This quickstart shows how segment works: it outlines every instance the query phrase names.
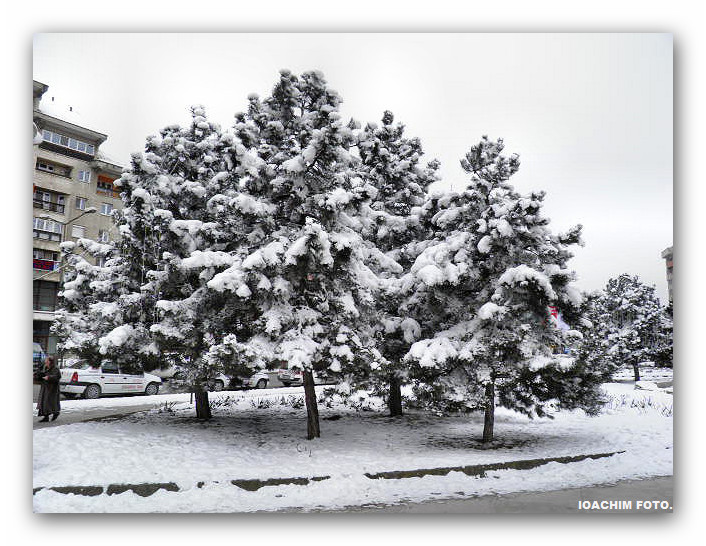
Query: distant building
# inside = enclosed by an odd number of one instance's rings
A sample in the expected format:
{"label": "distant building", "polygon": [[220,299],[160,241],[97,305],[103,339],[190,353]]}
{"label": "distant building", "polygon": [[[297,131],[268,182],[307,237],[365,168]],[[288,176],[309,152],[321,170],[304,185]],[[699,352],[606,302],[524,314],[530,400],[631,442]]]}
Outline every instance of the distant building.
{"label": "distant building", "polygon": [[33,174],[33,341],[40,343],[46,354],[56,354],[56,339],[50,333],[61,282],[60,242],[82,238],[105,241],[119,238],[111,218],[112,210],[123,206],[119,194],[113,183],[121,174],[123,167],[108,159],[98,148],[107,139],[106,135],[84,127],[71,107],[59,107],[52,96],[50,101],[43,97],[48,89],[46,84],[33,81],[33,125],[34,129]]}
{"label": "distant building", "polygon": [[670,304],[673,301],[672,294],[673,263],[673,247],[671,246],[662,251],[661,256],[666,262],[666,271],[668,286],[668,295]]}

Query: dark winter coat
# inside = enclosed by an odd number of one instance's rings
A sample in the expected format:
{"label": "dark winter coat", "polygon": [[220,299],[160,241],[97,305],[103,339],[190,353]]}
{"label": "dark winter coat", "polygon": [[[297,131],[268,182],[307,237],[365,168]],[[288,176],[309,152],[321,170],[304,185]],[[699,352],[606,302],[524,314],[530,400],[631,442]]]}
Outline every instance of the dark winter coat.
{"label": "dark winter coat", "polygon": [[[55,366],[49,369],[44,369],[41,374],[40,385],[41,383],[37,406],[39,416],[47,416],[53,414],[58,414],[60,411],[60,398],[59,383],[61,374],[58,368]],[[46,376],[48,380],[43,379]]]}

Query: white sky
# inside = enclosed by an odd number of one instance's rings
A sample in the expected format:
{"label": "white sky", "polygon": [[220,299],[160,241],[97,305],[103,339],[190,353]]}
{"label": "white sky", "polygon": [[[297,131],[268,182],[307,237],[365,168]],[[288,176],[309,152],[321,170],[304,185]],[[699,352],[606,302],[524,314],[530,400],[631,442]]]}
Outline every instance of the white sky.
{"label": "white sky", "polygon": [[72,105],[82,124],[109,135],[102,149],[117,161],[127,165],[130,152],[142,149],[145,137],[171,123],[188,123],[188,106],[199,103],[205,105],[210,119],[229,127],[234,113],[246,108],[248,93],[268,94],[282,67],[297,72],[319,68],[344,100],[343,113],[362,122],[379,121],[385,108],[407,125],[408,135],[420,136],[429,160],[436,156],[442,163],[443,185],[459,190],[467,179],[458,161],[483,134],[504,138],[507,153],[520,153],[522,165],[513,182],[520,191],[546,190],[545,214],[552,219],[552,230],[563,231],[575,224],[583,223],[585,245],[571,262],[582,289],[601,289],[609,277],[625,272],[639,275],[645,283],[657,285],[657,294],[666,301],[666,273],[661,251],[673,243],[672,124],[672,36],[668,34],[36,34],[33,46],[33,78],[50,86],[44,99]]}

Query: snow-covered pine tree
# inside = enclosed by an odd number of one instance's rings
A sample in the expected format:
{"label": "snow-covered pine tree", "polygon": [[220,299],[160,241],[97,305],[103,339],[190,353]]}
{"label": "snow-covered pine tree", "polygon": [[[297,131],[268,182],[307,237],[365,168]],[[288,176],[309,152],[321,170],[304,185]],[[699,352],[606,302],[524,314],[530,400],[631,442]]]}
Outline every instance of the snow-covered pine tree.
{"label": "snow-covered pine tree", "polygon": [[158,136],[148,137],[144,153],[133,157],[132,167],[120,180],[124,189],[123,230],[128,233],[126,255],[143,242],[148,248],[149,263],[140,264],[144,279],[140,292],[150,312],[150,333],[164,358],[163,364],[177,361],[189,369],[188,377],[195,396],[197,417],[210,418],[207,385],[209,374],[203,367],[203,357],[207,353],[210,336],[209,311],[203,300],[199,276],[179,267],[180,261],[213,245],[213,238],[206,211],[206,204],[211,193],[218,191],[219,182],[211,179],[222,169],[220,128],[206,119],[203,107],[197,106],[191,108],[192,123],[186,128],[174,124],[162,130]]}
{"label": "snow-covered pine tree", "polygon": [[621,366],[614,353],[608,351],[611,345],[609,339],[611,328],[611,320],[604,307],[602,300],[605,293],[601,290],[583,293],[584,300],[581,307],[581,317],[576,328],[581,332],[582,336],[575,350],[576,361],[601,376],[601,381],[606,382],[611,380],[614,373]]}
{"label": "snow-covered pine tree", "polygon": [[[229,183],[228,177],[216,176],[224,169],[221,149],[230,143],[221,141],[220,129],[206,120],[202,107],[193,107],[191,127],[168,126],[157,136],[148,137],[144,153],[133,153],[131,165],[116,184],[122,189],[123,209],[113,213],[120,236],[115,248],[82,240],[76,245],[65,243],[67,261],[76,272],[75,278],[65,286],[63,297],[66,309],[59,324],[68,337],[64,347],[114,359],[122,365],[149,371],[165,365],[170,355],[178,355],[192,370],[191,377],[197,396],[197,416],[210,416],[205,380],[209,370],[203,370],[204,355],[208,352],[213,324],[208,322],[210,312],[199,288],[206,282],[189,270],[178,267],[182,260],[212,247],[219,234],[214,223],[209,223],[206,205],[210,196],[221,193],[222,186]],[[103,267],[91,266],[76,249],[83,249],[99,257],[108,258]]]}
{"label": "snow-covered pine tree", "polygon": [[89,239],[83,238],[75,242],[67,241],[62,243],[62,275],[66,279],[63,288],[59,295],[59,303],[52,326],[52,330],[59,340],[59,350],[62,355],[71,355],[92,363],[98,363],[106,356],[101,353],[99,340],[120,325],[121,315],[116,312],[127,281],[121,261],[115,259],[117,249],[114,243],[98,243]]}
{"label": "snow-covered pine tree", "polygon": [[140,288],[144,297],[149,298],[154,312],[150,332],[163,354],[175,354],[189,372],[187,376],[195,393],[197,417],[209,418],[208,383],[218,372],[233,373],[240,362],[227,352],[219,349],[221,343],[229,344],[234,337],[241,335],[253,313],[241,301],[210,290],[207,285],[214,275],[231,265],[244,242],[253,237],[251,225],[240,211],[238,204],[243,200],[239,190],[241,178],[257,170],[258,162],[231,133],[222,133],[219,126],[207,120],[202,106],[192,107],[192,124],[186,128],[171,126],[162,131],[160,136],[148,139],[145,156],[140,159],[152,169],[148,176],[136,169],[122,177],[127,205],[124,214],[130,233],[134,233],[133,222],[141,214],[147,216],[152,241],[157,247],[153,267],[145,272],[146,283]]}
{"label": "snow-covered pine tree", "polygon": [[134,228],[137,236],[119,220],[122,211],[112,212],[119,239],[103,245],[88,239],[62,243],[63,260],[69,276],[60,295],[59,307],[54,328],[60,340],[60,350],[76,354],[80,357],[96,363],[105,358],[113,360],[124,368],[137,370],[154,368],[158,362],[156,346],[152,342],[149,330],[154,312],[154,299],[146,298],[140,289],[146,280],[146,271],[155,264],[152,246],[144,235],[149,229],[142,210],[138,209],[135,215]]}
{"label": "snow-covered pine tree", "polygon": [[586,357],[611,361],[617,366],[628,366],[632,368],[635,380],[640,381],[639,363],[643,362],[659,360],[660,354],[669,353],[672,344],[671,325],[664,308],[655,293],[655,287],[646,285],[640,281],[639,277],[625,273],[608,281],[604,290],[594,303],[592,313],[593,323],[599,323],[598,332],[607,341],[589,350]]}
{"label": "snow-covered pine tree", "polygon": [[[193,379],[202,382],[220,372],[233,375],[245,375],[254,368],[263,367],[268,363],[259,350],[252,348],[255,343],[253,324],[261,314],[255,299],[244,297],[244,289],[229,291],[227,283],[223,285],[223,272],[230,269],[229,276],[249,255],[251,250],[266,242],[274,227],[274,206],[248,194],[246,187],[251,180],[257,180],[266,164],[234,133],[225,133],[210,140],[210,146],[203,142],[198,146],[200,157],[197,161],[201,166],[196,177],[206,190],[198,213],[192,214],[191,235],[197,237],[198,244],[192,244],[189,251],[180,255],[170,254],[166,272],[170,284],[177,283],[188,288],[181,297],[163,298],[157,304],[162,314],[160,323],[152,328],[163,339],[168,339],[172,332],[176,333],[175,340],[193,338],[193,343],[198,343],[199,349],[191,367]],[[191,322],[191,329],[185,337],[179,334],[180,326],[188,329]],[[191,316],[199,318],[195,329]],[[243,123],[238,123],[235,128],[243,130]]]}
{"label": "snow-covered pine tree", "polygon": [[[413,253],[417,241],[425,238],[426,234],[419,221],[418,214],[424,202],[429,185],[437,180],[438,161],[434,160],[423,167],[420,163],[423,153],[421,142],[418,138],[410,138],[404,135],[405,127],[402,123],[394,123],[394,115],[389,111],[384,111],[381,126],[370,122],[358,136],[358,148],[367,179],[378,191],[371,205],[373,223],[368,225],[364,233],[365,238],[385,254],[389,261],[373,265],[377,273],[383,277],[392,278],[408,271],[416,257]],[[387,384],[388,407],[391,415],[402,415],[401,385],[405,380],[405,368],[403,358],[421,331],[419,324],[415,317],[399,315],[403,296],[398,289],[399,285],[395,283],[387,283],[387,289],[382,291],[375,300],[375,313],[379,317],[378,348],[384,358],[379,374],[378,382]]]}
{"label": "snow-covered pine tree", "polygon": [[659,331],[659,341],[657,349],[655,353],[655,363],[661,367],[673,368],[673,303],[670,301],[663,309]]}
{"label": "snow-covered pine tree", "polygon": [[254,146],[264,164],[257,175],[244,181],[242,191],[259,206],[268,207],[269,221],[261,226],[263,233],[249,243],[246,255],[239,255],[229,268],[215,275],[208,283],[209,288],[221,292],[231,292],[259,308],[260,316],[252,325],[251,339],[242,339],[240,348],[303,371],[307,417],[307,437],[311,439],[320,435],[313,373],[344,375],[348,369],[370,366],[366,339],[370,329],[366,316],[378,279],[366,265],[368,251],[360,234],[363,226],[359,218],[362,204],[368,202],[376,191],[356,172],[357,160],[350,151],[355,142],[353,126],[342,123],[338,110],[341,98],[328,87],[321,72],[306,72],[299,77],[283,69],[271,95],[263,100],[251,95],[248,112],[236,116],[235,134],[246,147]]}
{"label": "snow-covered pine tree", "polygon": [[609,347],[610,319],[606,316],[601,300],[604,294],[602,290],[583,293],[584,300],[581,306],[581,317],[577,324],[577,329],[581,332],[582,336],[575,349],[576,362],[599,376],[600,383],[610,381],[614,372],[619,368],[619,364],[616,360],[614,355],[608,351]]}
{"label": "snow-covered pine tree", "polygon": [[550,316],[549,305],[559,307],[568,323],[577,320],[581,296],[571,285],[575,274],[566,267],[571,254],[569,247],[580,242],[580,226],[560,235],[553,235],[540,211],[545,193],[537,192],[524,196],[515,191],[509,180],[519,167],[519,156],[502,156],[503,142],[483,138],[460,163],[472,177],[464,193],[435,196],[426,204],[424,215],[436,229],[435,242],[423,250],[402,283],[411,293],[408,304],[420,308],[415,312],[430,319],[424,327],[426,338],[414,344],[406,357],[412,364],[420,398],[435,407],[485,409],[484,441],[492,440],[496,397],[501,405],[531,415],[544,413],[546,404],[555,399],[563,406],[595,409],[598,391],[594,385],[586,387],[582,397],[567,396],[569,386],[580,372],[567,360],[552,357],[552,347],[565,345],[565,336],[579,335],[574,330],[567,334],[555,327]]}

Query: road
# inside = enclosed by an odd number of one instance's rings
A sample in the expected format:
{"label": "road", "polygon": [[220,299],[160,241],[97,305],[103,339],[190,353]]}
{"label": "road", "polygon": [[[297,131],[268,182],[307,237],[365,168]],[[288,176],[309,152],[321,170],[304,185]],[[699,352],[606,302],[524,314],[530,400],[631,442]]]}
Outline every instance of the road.
{"label": "road", "polygon": [[82,422],[112,417],[118,418],[129,414],[154,408],[157,404],[153,401],[147,402],[140,402],[139,397],[135,397],[135,404],[131,405],[125,405],[114,407],[96,407],[83,409],[80,411],[63,411],[56,421],[40,422],[36,415],[33,416],[33,430]]}
{"label": "road", "polygon": [[[673,505],[673,476],[640,480],[621,481],[616,484],[543,492],[535,492],[500,495],[491,495],[462,499],[430,501],[422,503],[387,506],[372,506],[357,508],[349,508],[345,511],[364,512],[434,514],[453,514],[534,513],[571,513],[586,514],[609,513],[625,513],[656,514],[671,513]],[[586,507],[593,505],[593,501],[631,501],[630,509],[601,509],[579,508],[579,501]],[[644,504],[638,509],[636,501],[662,501],[669,504],[669,509],[656,508],[654,504],[648,509]],[[617,506],[628,506],[623,503]]]}
{"label": "road", "polygon": [[[285,385],[279,381],[276,373],[269,373],[269,379],[268,388],[274,388],[285,387]],[[33,384],[33,402],[37,402],[40,386],[37,384]],[[62,400],[66,399],[62,396]],[[163,389],[164,392],[167,389]],[[179,392],[177,391],[171,391],[174,392]]]}
{"label": "road", "polygon": [[[128,414],[151,409],[160,404],[154,400],[161,395],[149,397],[149,400],[139,396],[121,397],[110,397],[121,400],[121,404],[110,407],[74,407],[70,409],[64,408],[59,417],[56,421],[40,422],[35,413],[33,417],[33,430],[105,418],[123,416]],[[276,374],[270,374],[270,380],[267,391],[256,391],[265,393],[273,389],[286,387],[277,378]],[[33,385],[33,402],[37,402],[40,385]],[[134,404],[123,405],[126,399],[134,400]],[[62,395],[60,400],[64,401],[66,397]],[[159,394],[168,394],[164,392]]]}

